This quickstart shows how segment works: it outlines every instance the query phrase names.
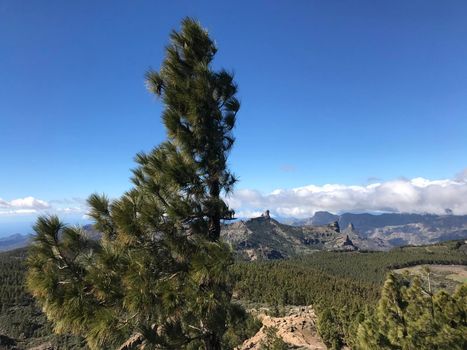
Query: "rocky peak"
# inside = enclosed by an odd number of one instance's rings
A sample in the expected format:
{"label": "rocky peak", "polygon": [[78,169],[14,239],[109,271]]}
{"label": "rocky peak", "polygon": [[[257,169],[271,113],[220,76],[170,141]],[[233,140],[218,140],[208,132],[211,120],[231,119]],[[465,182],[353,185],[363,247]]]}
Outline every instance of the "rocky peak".
{"label": "rocky peak", "polygon": [[345,236],[343,235],[338,239],[336,243],[337,243],[335,248],[337,250],[354,251],[359,249],[354,244],[347,233]]}
{"label": "rocky peak", "polygon": [[267,210],[260,215],[262,216],[252,218],[246,221],[246,224],[260,224],[279,223],[270,217],[270,212],[271,211]]}
{"label": "rocky peak", "polygon": [[349,237],[349,235],[346,235],[344,242],[341,244],[344,246],[352,245],[353,247],[353,243]]}
{"label": "rocky peak", "polygon": [[328,224],[327,226],[331,229],[339,233],[340,231],[340,227],[338,221],[334,221],[334,222]]}

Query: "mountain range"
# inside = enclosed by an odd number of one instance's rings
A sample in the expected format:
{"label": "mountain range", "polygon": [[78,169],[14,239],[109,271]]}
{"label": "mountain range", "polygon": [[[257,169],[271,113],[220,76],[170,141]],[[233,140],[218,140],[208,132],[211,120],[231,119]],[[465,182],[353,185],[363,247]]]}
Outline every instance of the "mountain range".
{"label": "mountain range", "polygon": [[322,211],[316,212],[313,217],[306,219],[294,220],[290,223],[297,226],[310,225],[322,225],[337,221],[340,227],[345,227],[352,225],[354,229],[362,239],[380,239],[386,242],[388,246],[417,245],[434,243],[442,241],[467,238],[467,215],[460,216],[454,215],[415,214],[393,213],[387,213],[378,215],[366,213],[357,214],[349,213],[345,213],[341,215],[337,215]]}
{"label": "mountain range", "polygon": [[270,217],[268,212],[257,218],[235,222],[224,226],[222,230],[222,236],[226,241],[230,242],[239,256],[249,260],[283,258],[319,250],[388,250],[398,246],[430,244],[450,240],[467,239],[467,216],[415,214],[400,214],[392,213],[375,215],[366,213],[360,214],[347,213],[338,215],[322,211],[307,219],[291,219],[278,221]]}
{"label": "mountain range", "polygon": [[333,222],[325,225],[316,226],[306,225],[288,225],[280,222],[270,217],[267,213],[259,217],[224,225],[221,231],[221,238],[230,243],[239,257],[247,260],[270,259],[279,259],[309,253],[320,250],[355,250],[359,249],[353,243],[352,238],[358,239],[356,233],[348,230],[341,232],[340,228],[337,222]]}
{"label": "mountain range", "polygon": [[19,233],[4,237],[0,237],[0,252],[2,251],[6,251],[15,249],[23,247],[28,245],[32,237],[32,235],[26,235],[18,234]]}
{"label": "mountain range", "polygon": [[[404,214],[388,213],[379,215],[366,213],[359,214],[347,213],[338,215],[323,211],[318,212],[312,217],[304,219],[274,219],[267,210],[262,216],[223,225],[221,237],[231,244],[239,257],[247,260],[266,259],[279,259],[313,252],[319,250],[337,250],[341,251],[358,250],[388,250],[395,247],[407,245],[421,245],[435,243],[448,240],[467,239],[467,216],[419,214]],[[24,235],[17,234],[0,239],[0,252],[26,246],[31,239],[31,235]],[[85,228],[94,237],[98,235],[89,224]]]}

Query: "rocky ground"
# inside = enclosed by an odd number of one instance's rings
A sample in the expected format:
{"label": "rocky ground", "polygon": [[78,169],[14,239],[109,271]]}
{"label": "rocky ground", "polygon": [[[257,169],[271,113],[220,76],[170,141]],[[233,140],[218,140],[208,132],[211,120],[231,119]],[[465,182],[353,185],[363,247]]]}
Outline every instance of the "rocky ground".
{"label": "rocky ground", "polygon": [[244,342],[237,350],[260,350],[262,345],[266,340],[268,327],[271,327],[275,330],[277,330],[276,335],[279,337],[293,349],[316,350],[327,349],[317,331],[316,323],[317,317],[311,305],[301,307],[293,307],[289,309],[286,316],[282,317],[274,317],[261,313],[258,315],[263,325],[256,335]]}

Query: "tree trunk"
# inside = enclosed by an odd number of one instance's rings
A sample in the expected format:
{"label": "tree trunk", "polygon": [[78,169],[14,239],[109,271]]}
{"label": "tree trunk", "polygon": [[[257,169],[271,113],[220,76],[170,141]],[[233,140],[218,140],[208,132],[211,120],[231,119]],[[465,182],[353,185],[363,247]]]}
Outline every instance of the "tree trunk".
{"label": "tree trunk", "polygon": [[217,335],[213,334],[204,338],[203,343],[204,341],[205,350],[221,350],[221,342]]}
{"label": "tree trunk", "polygon": [[[220,219],[221,217],[219,208],[217,203],[216,203],[209,218],[209,239],[212,241],[216,241],[219,239],[221,230]],[[220,195],[220,186],[219,181],[215,180],[209,187],[209,192],[211,199],[217,201]]]}
{"label": "tree trunk", "polygon": [[216,241],[219,239],[220,235],[221,228],[220,223],[220,215],[216,214],[215,214],[210,218],[209,227],[209,239],[212,241]]}

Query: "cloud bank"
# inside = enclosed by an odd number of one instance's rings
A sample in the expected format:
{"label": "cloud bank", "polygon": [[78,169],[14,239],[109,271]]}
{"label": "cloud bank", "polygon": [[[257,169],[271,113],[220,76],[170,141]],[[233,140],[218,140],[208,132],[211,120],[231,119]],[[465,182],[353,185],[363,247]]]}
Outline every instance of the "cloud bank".
{"label": "cloud bank", "polygon": [[68,213],[78,213],[86,211],[86,208],[83,204],[82,200],[78,199],[55,201],[49,202],[29,196],[24,198],[19,198],[8,201],[0,198],[0,216],[8,216],[29,215],[51,213],[51,214]]}
{"label": "cloud bank", "polygon": [[290,189],[279,189],[267,194],[251,189],[240,189],[227,199],[230,206],[235,209],[237,217],[252,217],[257,216],[267,208],[274,216],[303,218],[312,216],[316,211],[324,210],[335,213],[350,212],[393,212],[441,214],[452,213],[458,215],[467,215],[467,169],[453,179],[431,180],[419,177],[411,179],[400,179],[363,185],[352,186],[339,184],[326,184],[321,186],[311,185]]}
{"label": "cloud bank", "polygon": [[[302,218],[312,216],[315,212],[323,210],[335,213],[350,212],[390,212],[444,214],[467,215],[467,169],[452,179],[430,180],[425,178],[401,179],[382,181],[365,185],[345,185],[339,184],[311,185],[289,189],[278,189],[270,193],[265,194],[253,189],[239,189],[226,199],[228,203],[236,212],[236,217],[256,217],[269,208],[273,216]],[[27,215],[51,214],[66,215],[71,214],[84,215],[88,209],[85,200],[78,198],[48,201],[30,197],[8,200],[0,199],[0,217]]]}

